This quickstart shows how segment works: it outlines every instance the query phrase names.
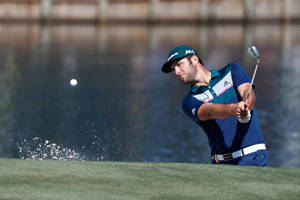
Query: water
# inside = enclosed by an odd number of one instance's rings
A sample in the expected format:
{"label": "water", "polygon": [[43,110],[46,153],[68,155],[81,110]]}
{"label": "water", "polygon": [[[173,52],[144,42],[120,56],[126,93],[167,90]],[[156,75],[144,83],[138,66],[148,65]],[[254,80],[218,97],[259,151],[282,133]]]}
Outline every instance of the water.
{"label": "water", "polygon": [[[165,60],[170,49],[181,44],[190,45],[197,49],[206,66],[213,69],[218,69],[230,62],[236,62],[242,65],[249,74],[253,73],[255,62],[247,53],[247,48],[253,44],[259,49],[262,58],[256,78],[257,111],[270,156],[272,166],[300,167],[300,128],[298,123],[300,110],[299,96],[300,54],[300,25],[295,24],[287,25],[216,25],[212,26],[198,25],[110,25],[104,26],[82,25],[55,25],[49,26],[10,24],[0,24],[0,153],[0,157],[27,159],[84,160],[133,161],[165,161],[210,163],[208,140],[203,131],[186,117],[181,110],[181,101],[188,91],[188,86],[183,85],[170,74],[161,74],[160,67]],[[70,86],[69,82],[74,77],[78,82],[76,87]]]}

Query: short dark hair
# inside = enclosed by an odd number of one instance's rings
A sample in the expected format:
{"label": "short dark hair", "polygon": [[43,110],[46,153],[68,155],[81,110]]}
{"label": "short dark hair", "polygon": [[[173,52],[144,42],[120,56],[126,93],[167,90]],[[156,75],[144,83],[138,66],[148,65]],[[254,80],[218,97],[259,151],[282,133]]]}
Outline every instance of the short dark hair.
{"label": "short dark hair", "polygon": [[[194,55],[190,55],[185,57],[189,60],[189,61],[191,65],[191,57]],[[201,59],[197,56],[200,64],[203,65],[203,63]]]}

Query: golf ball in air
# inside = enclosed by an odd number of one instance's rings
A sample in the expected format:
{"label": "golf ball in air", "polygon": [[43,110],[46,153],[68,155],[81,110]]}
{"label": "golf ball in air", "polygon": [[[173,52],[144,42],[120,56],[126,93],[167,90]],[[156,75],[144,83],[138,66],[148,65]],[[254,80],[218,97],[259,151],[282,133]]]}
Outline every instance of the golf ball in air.
{"label": "golf ball in air", "polygon": [[71,87],[72,86],[76,86],[77,84],[77,80],[75,79],[71,79],[70,82]]}

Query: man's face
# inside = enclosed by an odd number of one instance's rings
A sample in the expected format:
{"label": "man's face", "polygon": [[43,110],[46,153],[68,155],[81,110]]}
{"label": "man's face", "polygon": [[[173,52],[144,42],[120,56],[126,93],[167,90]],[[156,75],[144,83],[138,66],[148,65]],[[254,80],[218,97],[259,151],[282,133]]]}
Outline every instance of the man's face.
{"label": "man's face", "polygon": [[196,66],[186,57],[175,62],[171,65],[171,69],[179,80],[186,84],[190,84],[194,82],[195,81],[196,71]]}

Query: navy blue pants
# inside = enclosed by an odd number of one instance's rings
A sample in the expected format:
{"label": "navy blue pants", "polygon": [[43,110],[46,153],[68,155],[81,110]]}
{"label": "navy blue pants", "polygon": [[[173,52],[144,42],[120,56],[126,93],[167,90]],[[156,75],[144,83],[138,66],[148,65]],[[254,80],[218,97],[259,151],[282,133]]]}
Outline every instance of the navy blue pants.
{"label": "navy blue pants", "polygon": [[249,154],[245,156],[241,157],[228,161],[219,161],[219,163],[216,163],[216,162],[213,158],[212,163],[213,164],[226,164],[244,166],[269,166],[269,159],[268,154],[266,150],[259,150],[259,151]]}

